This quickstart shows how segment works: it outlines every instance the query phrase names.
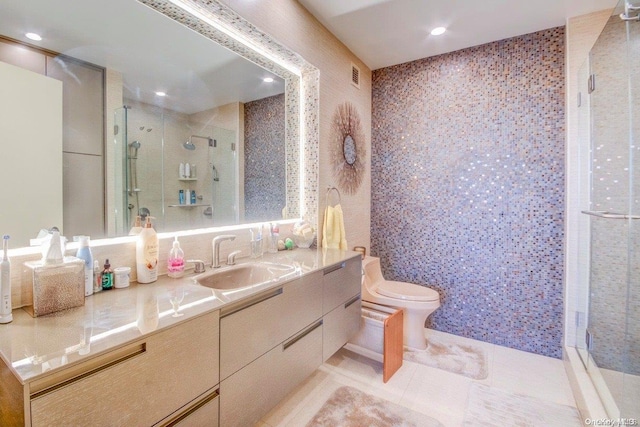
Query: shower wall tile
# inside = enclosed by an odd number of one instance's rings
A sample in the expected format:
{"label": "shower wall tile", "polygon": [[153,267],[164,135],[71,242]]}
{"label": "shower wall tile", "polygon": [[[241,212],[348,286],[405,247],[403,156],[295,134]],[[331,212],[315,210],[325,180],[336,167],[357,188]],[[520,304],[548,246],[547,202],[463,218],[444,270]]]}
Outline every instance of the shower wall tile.
{"label": "shower wall tile", "polygon": [[281,94],[244,104],[245,120],[244,171],[245,221],[256,222],[282,217],[281,213],[287,202],[285,135],[285,94]]}
{"label": "shower wall tile", "polygon": [[432,287],[440,293],[442,305],[428,321],[434,329],[548,356],[561,357],[563,328],[564,148],[564,28],[560,27],[378,70],[373,73],[372,188],[372,253],[381,258],[384,272],[388,279],[406,281]]}

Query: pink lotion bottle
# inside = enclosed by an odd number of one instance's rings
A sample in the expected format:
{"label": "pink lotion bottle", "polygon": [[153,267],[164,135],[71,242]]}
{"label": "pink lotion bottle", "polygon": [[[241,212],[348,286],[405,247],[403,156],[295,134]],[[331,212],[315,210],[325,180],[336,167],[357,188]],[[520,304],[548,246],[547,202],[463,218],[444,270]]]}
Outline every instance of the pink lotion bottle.
{"label": "pink lotion bottle", "polygon": [[180,246],[177,236],[176,236],[174,241],[173,246],[169,253],[167,264],[168,276],[172,278],[179,278],[183,277],[185,268],[184,253]]}

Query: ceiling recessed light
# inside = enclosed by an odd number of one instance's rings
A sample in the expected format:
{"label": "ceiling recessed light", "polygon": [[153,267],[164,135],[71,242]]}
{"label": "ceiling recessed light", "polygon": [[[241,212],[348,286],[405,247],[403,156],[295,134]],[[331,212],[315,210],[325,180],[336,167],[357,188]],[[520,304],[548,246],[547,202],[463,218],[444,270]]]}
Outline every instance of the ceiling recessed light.
{"label": "ceiling recessed light", "polygon": [[271,83],[275,80],[271,77],[267,77],[262,80],[267,83]]}
{"label": "ceiling recessed light", "polygon": [[444,34],[446,32],[446,28],[444,27],[437,27],[431,30],[431,35],[437,36],[440,35]]}
{"label": "ceiling recessed light", "polygon": [[29,39],[36,41],[41,41],[42,39],[42,38],[39,34],[33,33],[29,32],[31,33],[26,33],[25,36]]}
{"label": "ceiling recessed light", "polygon": [[156,95],[162,97],[166,96],[166,93],[161,91],[157,91],[159,92],[155,92]]}

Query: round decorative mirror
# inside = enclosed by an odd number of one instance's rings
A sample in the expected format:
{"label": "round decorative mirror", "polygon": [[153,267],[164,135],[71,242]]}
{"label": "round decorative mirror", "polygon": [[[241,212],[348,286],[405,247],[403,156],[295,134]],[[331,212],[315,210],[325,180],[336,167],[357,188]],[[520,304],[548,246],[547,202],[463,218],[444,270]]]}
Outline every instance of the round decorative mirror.
{"label": "round decorative mirror", "polygon": [[354,139],[351,135],[347,135],[344,139],[343,146],[343,152],[344,158],[347,164],[353,166],[356,161],[357,156],[356,151],[356,147]]}
{"label": "round decorative mirror", "polygon": [[339,188],[349,194],[355,194],[363,179],[365,166],[366,155],[365,136],[360,117],[354,105],[348,102],[339,105],[334,113],[331,137],[332,142],[331,147],[331,160]]}

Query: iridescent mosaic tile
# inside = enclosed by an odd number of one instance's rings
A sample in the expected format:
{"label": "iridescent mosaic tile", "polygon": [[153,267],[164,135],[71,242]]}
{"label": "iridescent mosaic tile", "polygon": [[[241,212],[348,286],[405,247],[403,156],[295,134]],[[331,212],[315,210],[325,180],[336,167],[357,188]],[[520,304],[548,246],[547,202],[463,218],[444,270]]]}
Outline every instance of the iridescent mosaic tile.
{"label": "iridescent mosaic tile", "polygon": [[284,95],[277,95],[244,104],[245,131],[244,136],[244,181],[245,221],[252,222],[258,222],[281,217],[281,213],[287,202],[286,197],[287,186],[275,186],[271,183],[284,183],[286,178],[286,151],[283,143],[285,136],[285,114]]}
{"label": "iridescent mosaic tile", "polygon": [[372,253],[381,258],[386,279],[406,281],[429,286],[439,291],[442,305],[430,318],[430,326],[438,330],[553,357],[561,357],[563,329],[564,147],[565,100],[564,59],[564,28],[560,27],[378,70],[373,73],[372,158]]}

